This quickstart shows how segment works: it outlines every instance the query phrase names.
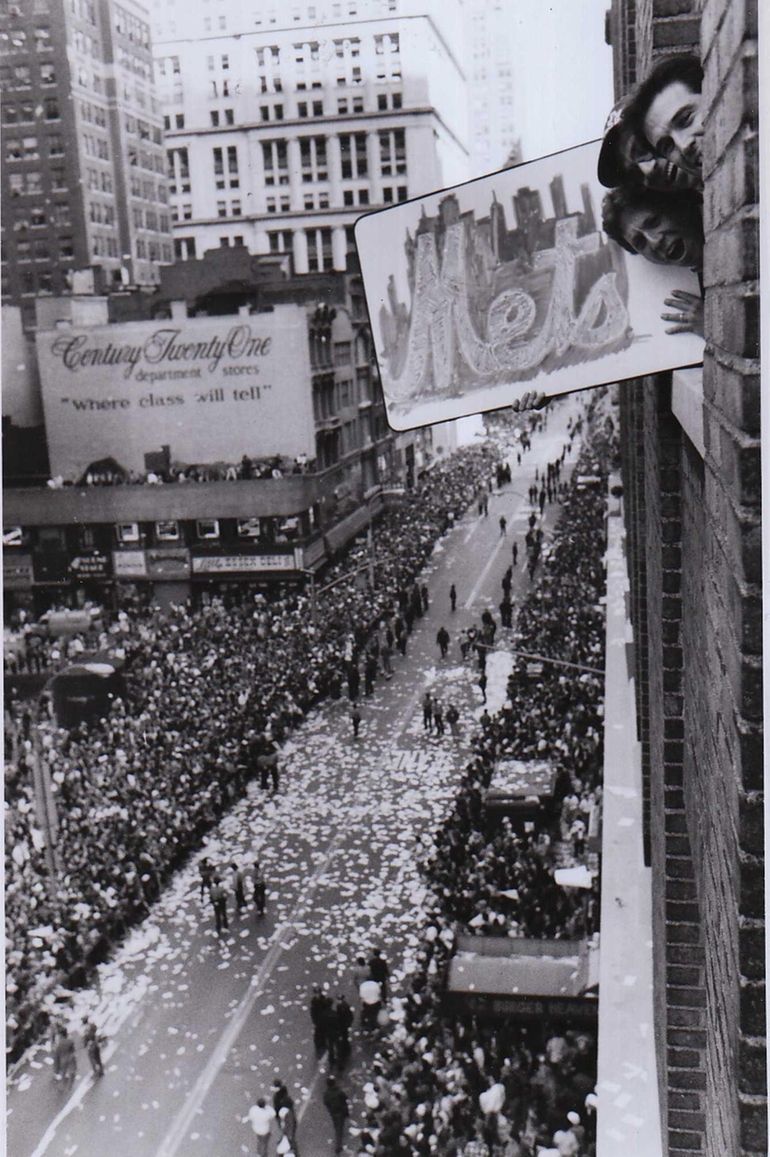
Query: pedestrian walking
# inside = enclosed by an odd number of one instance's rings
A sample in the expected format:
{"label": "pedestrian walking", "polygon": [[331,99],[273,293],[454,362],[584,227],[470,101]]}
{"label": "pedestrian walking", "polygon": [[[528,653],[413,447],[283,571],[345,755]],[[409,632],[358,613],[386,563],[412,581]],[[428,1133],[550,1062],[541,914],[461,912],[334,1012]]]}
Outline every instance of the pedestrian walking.
{"label": "pedestrian walking", "polygon": [[372,1030],[376,1027],[382,1003],[382,992],[380,984],[369,975],[360,983],[359,989],[360,1009],[360,1023],[362,1030]]}
{"label": "pedestrian walking", "polygon": [[380,984],[383,999],[387,999],[388,992],[389,970],[389,966],[386,959],[383,954],[381,949],[375,947],[368,962],[370,975],[372,978]]}
{"label": "pedestrian walking", "polygon": [[214,872],[214,868],[208,857],[204,857],[199,865],[200,881],[200,899],[203,903],[204,896],[209,894],[212,880]]}
{"label": "pedestrian walking", "polygon": [[354,705],[351,712],[351,720],[354,739],[359,739],[359,731],[362,718],[361,714],[357,706]]}
{"label": "pedestrian walking", "polygon": [[447,709],[446,718],[450,728],[453,737],[457,737],[458,731],[459,712],[454,704],[450,703]]}
{"label": "pedestrian walking", "polygon": [[284,1106],[278,1110],[278,1122],[280,1134],[275,1153],[283,1157],[300,1157],[296,1139],[297,1129],[297,1116],[292,1102],[292,1107]]}
{"label": "pedestrian walking", "polygon": [[433,716],[433,721],[437,736],[439,737],[444,736],[445,730],[443,713],[441,705],[438,701],[434,701]]}
{"label": "pedestrian walking", "polygon": [[429,606],[429,590],[427,584],[422,584],[420,591],[423,614],[428,612]]}
{"label": "pedestrian walking", "polygon": [[449,633],[443,625],[439,630],[436,637],[436,641],[440,649],[441,658],[445,659],[447,654],[450,638]]}
{"label": "pedestrian walking", "polygon": [[214,910],[216,934],[220,936],[223,930],[229,930],[227,911],[227,894],[224,886],[218,873],[214,873],[210,893],[211,900]]}
{"label": "pedestrian walking", "polygon": [[349,1059],[351,1050],[350,1033],[354,1020],[354,1013],[344,994],[339,994],[335,1010],[335,1026],[337,1042],[337,1057],[340,1067],[344,1066]]}
{"label": "pedestrian walking", "polygon": [[457,595],[455,584],[453,583],[450,588],[450,600],[451,610],[453,613],[456,611]]}
{"label": "pedestrian walking", "polygon": [[432,698],[429,692],[425,692],[422,703],[423,711],[423,727],[431,733],[433,724],[433,705]]}
{"label": "pedestrian walking", "polygon": [[101,1054],[101,1046],[104,1042],[104,1037],[98,1031],[96,1027],[88,1018],[84,1016],[82,1039],[94,1076],[99,1077],[104,1076],[104,1069]]}
{"label": "pedestrian walking", "polygon": [[319,1056],[326,1050],[328,1043],[329,1019],[329,1011],[330,999],[317,984],[314,988],[310,1003],[310,1014],[313,1027],[313,1036],[316,1052]]}
{"label": "pedestrian walking", "polygon": [[513,568],[517,566],[518,552],[518,545],[515,540],[512,547]]}
{"label": "pedestrian walking", "polygon": [[267,1157],[269,1144],[273,1123],[276,1119],[275,1109],[268,1105],[264,1097],[259,1097],[255,1105],[251,1106],[246,1119],[250,1122],[253,1131],[256,1136],[256,1152],[259,1157]]}
{"label": "pedestrian walking", "polygon": [[342,1153],[345,1126],[349,1113],[348,1099],[345,1093],[338,1085],[334,1076],[327,1077],[326,1089],[323,1096],[323,1101],[331,1118],[334,1130],[335,1144],[335,1154]]}
{"label": "pedestrian walking", "polygon": [[244,883],[245,879],[244,872],[238,867],[237,863],[233,862],[230,865],[232,873],[232,887],[235,899],[236,909],[238,913],[246,906],[246,900]]}
{"label": "pedestrian walking", "polygon": [[266,899],[266,883],[264,875],[258,862],[256,862],[253,871],[253,895],[252,897],[257,915],[261,917],[265,915]]}
{"label": "pedestrian walking", "polygon": [[483,670],[478,681],[478,686],[482,693],[483,699],[483,703],[486,704],[487,700],[486,691],[487,683],[487,679],[486,672]]}
{"label": "pedestrian walking", "polygon": [[65,1027],[59,1023],[56,1027],[53,1049],[54,1071],[56,1079],[70,1083],[74,1081],[77,1071],[77,1063],[74,1040],[69,1035]]}
{"label": "pedestrian walking", "polygon": [[360,688],[360,673],[356,663],[350,662],[346,672],[346,678],[348,689],[348,696],[350,701],[354,703],[357,701]]}
{"label": "pedestrian walking", "polygon": [[283,1080],[277,1076],[273,1081],[272,1087],[273,1091],[272,1096],[272,1104],[277,1116],[283,1107],[294,1109],[294,1103]]}
{"label": "pedestrian walking", "polygon": [[500,535],[502,537],[506,535],[507,529],[507,520],[505,516],[501,515],[499,519]]}

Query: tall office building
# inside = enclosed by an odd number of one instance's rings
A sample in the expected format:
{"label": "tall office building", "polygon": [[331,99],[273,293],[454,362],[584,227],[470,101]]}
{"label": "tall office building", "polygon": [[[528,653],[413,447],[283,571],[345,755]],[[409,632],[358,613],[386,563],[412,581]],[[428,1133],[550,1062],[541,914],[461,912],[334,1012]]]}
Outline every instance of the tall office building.
{"label": "tall office building", "polygon": [[521,161],[521,146],[515,122],[511,8],[504,0],[467,0],[464,6],[467,48],[465,58],[467,71],[471,126],[471,177],[480,176]]}
{"label": "tall office building", "polygon": [[462,6],[458,0],[359,0],[347,3],[294,4],[203,0],[191,6],[179,0],[163,0],[154,11],[153,39],[159,91],[164,111],[175,250],[178,258],[200,256],[206,249],[243,243],[253,254],[292,252],[296,273],[344,270],[352,241],[352,226],[359,214],[468,178],[468,114],[462,51]]}
{"label": "tall office building", "polygon": [[147,8],[137,0],[22,0],[16,3],[0,3],[0,88],[2,92],[2,289],[4,302],[21,306],[25,327],[34,326],[36,295],[67,291],[73,271],[95,265],[104,269],[104,283],[155,283],[160,262],[173,260],[161,118],[155,94]]}

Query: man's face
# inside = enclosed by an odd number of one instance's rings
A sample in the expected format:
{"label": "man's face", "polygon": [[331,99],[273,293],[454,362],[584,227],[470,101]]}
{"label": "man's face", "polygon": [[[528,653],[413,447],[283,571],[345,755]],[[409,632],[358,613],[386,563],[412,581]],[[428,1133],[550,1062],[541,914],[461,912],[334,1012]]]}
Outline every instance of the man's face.
{"label": "man's face", "polygon": [[661,91],[652,101],[644,118],[644,128],[645,134],[655,152],[692,174],[700,176],[702,161],[702,119],[701,94],[694,92],[682,81],[674,81]]}
{"label": "man's face", "polygon": [[624,210],[622,216],[622,229],[624,237],[637,253],[654,263],[680,266],[688,268],[699,267],[702,261],[703,246],[698,223],[694,216],[670,208],[665,214],[656,209],[633,207]]}

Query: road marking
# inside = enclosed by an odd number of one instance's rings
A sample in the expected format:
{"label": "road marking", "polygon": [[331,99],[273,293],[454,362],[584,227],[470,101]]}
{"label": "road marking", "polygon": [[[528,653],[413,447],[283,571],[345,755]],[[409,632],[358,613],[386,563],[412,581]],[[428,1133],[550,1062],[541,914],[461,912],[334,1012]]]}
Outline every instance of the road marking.
{"label": "road marking", "polygon": [[347,831],[343,828],[332,841],[324,858],[309,880],[301,898],[288,917],[274,933],[274,941],[251,984],[216,1044],[208,1061],[195,1083],[187,1100],[173,1122],[157,1151],[157,1157],[174,1157],[185,1140],[189,1129],[260,996],[265,983],[285,951],[285,937],[296,925],[310,904],[311,898],[337,852]]}

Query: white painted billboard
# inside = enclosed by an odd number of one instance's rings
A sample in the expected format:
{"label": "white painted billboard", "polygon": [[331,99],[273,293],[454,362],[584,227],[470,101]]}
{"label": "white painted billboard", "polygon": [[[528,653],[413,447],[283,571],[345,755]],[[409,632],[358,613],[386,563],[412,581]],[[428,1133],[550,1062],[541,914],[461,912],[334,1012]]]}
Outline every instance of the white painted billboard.
{"label": "white painted billboard", "polygon": [[316,455],[306,312],[298,305],[280,305],[271,312],[251,315],[156,320],[86,328],[71,327],[37,333],[37,344],[47,437],[52,473],[76,482],[94,461],[110,457],[127,471],[144,472],[144,455],[169,445],[171,462],[192,465],[239,462],[244,454],[250,457]]}

